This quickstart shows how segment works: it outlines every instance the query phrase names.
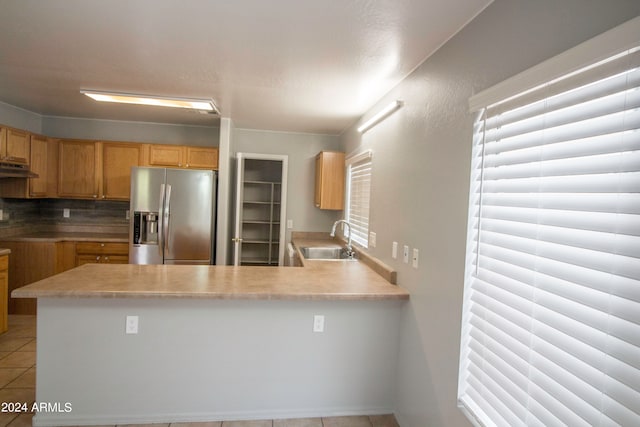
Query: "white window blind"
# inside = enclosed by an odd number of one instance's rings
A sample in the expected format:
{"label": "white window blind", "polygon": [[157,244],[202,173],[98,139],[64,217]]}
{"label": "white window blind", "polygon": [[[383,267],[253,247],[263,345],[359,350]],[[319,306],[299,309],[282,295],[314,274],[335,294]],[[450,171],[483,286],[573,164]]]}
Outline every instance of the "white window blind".
{"label": "white window blind", "polygon": [[603,425],[640,426],[640,49],[634,47],[518,95],[484,108],[474,131],[472,172],[458,399],[460,407],[475,424],[486,426],[586,426]]}
{"label": "white window blind", "polygon": [[372,163],[372,154],[370,150],[363,153],[347,159],[347,206],[346,219],[351,225],[352,240],[365,248],[368,248],[369,221]]}

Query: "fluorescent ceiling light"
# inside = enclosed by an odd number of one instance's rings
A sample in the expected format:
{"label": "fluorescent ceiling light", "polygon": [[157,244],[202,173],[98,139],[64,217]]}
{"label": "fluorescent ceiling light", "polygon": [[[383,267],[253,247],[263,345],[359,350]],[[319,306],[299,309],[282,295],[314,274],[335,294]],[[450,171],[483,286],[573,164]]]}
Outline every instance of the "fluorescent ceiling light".
{"label": "fluorescent ceiling light", "polygon": [[363,133],[385,118],[398,109],[403,105],[403,101],[399,100],[396,100],[384,108],[364,123],[359,127],[357,129],[358,132]]}
{"label": "fluorescent ceiling light", "polygon": [[166,98],[155,96],[106,92],[84,90],[79,91],[97,101],[157,106],[189,109],[211,111],[219,115],[219,111],[213,101],[209,99]]}

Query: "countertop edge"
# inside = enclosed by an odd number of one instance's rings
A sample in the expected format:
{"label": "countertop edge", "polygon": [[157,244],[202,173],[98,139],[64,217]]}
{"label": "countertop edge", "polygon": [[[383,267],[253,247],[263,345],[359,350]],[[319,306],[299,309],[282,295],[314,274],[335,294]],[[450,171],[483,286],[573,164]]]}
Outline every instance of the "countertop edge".
{"label": "countertop edge", "polygon": [[34,242],[55,243],[72,241],[79,242],[94,242],[117,243],[128,243],[129,240],[128,235],[116,235],[109,233],[102,234],[98,233],[95,234],[82,232],[77,234],[71,233],[63,233],[58,236],[21,235],[0,237],[0,242]]}
{"label": "countertop edge", "polygon": [[401,292],[392,294],[380,293],[371,294],[351,293],[326,293],[304,294],[276,294],[254,293],[212,293],[208,294],[196,293],[171,294],[164,292],[136,292],[129,291],[125,292],[93,291],[89,293],[79,293],[75,291],[39,291],[22,290],[18,288],[11,293],[13,298],[69,298],[80,299],[84,298],[135,299],[146,299],[150,298],[165,299],[174,299],[247,300],[312,301],[375,301],[394,300],[403,301],[409,299],[409,294]]}

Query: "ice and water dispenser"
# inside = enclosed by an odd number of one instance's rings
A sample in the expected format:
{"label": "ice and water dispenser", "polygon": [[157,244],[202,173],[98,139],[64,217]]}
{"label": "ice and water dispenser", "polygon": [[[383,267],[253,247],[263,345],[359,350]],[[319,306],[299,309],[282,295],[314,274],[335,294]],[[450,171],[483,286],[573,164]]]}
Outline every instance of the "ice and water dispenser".
{"label": "ice and water dispenser", "polygon": [[133,238],[133,244],[141,244],[158,245],[158,212],[148,212],[134,211]]}

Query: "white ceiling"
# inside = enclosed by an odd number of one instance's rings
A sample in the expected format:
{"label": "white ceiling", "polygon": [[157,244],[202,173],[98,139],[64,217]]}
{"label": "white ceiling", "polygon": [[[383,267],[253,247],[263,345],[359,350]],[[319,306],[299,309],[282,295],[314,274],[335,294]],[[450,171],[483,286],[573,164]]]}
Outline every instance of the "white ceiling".
{"label": "white ceiling", "polygon": [[231,117],[236,127],[285,131],[338,134],[351,125],[371,106],[486,6],[491,0],[77,0],[0,0],[0,101],[44,115],[204,125],[216,125],[216,118],[191,112],[155,107],[100,104],[80,94],[79,89],[89,89],[181,97],[213,98],[225,117]]}

